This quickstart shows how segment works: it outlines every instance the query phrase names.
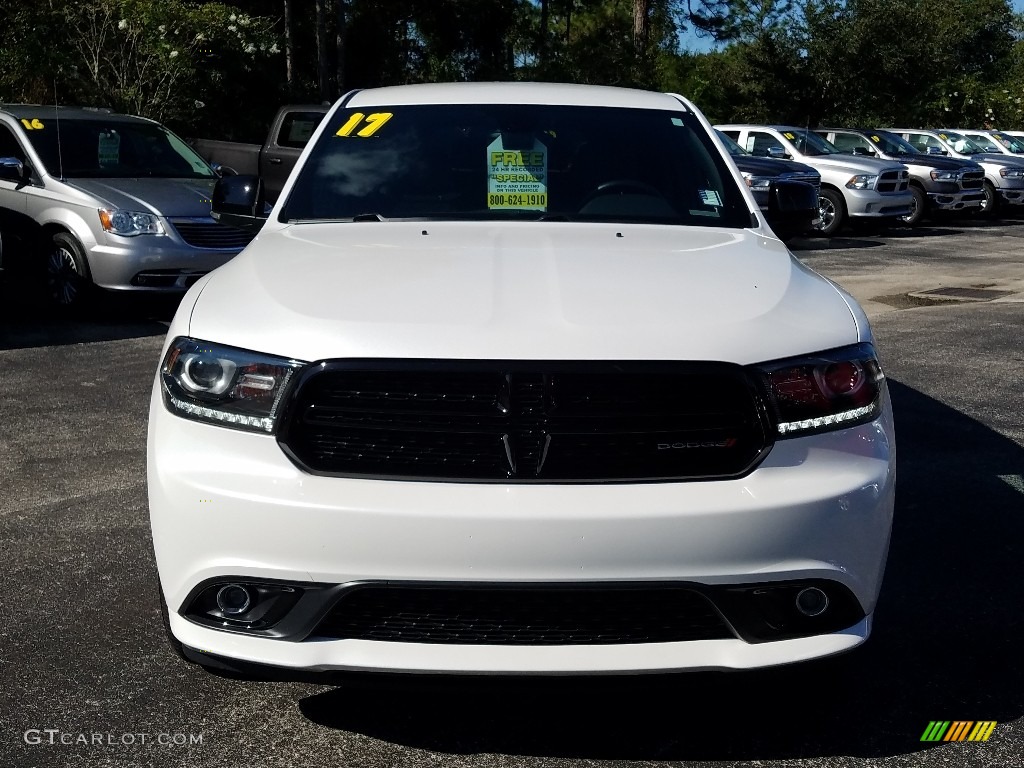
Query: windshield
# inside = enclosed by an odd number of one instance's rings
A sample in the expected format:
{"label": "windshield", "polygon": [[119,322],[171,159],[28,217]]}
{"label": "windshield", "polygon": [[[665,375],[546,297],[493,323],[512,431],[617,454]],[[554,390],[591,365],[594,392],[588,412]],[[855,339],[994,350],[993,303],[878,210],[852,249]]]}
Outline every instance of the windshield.
{"label": "windshield", "polygon": [[215,174],[206,162],[179,138],[158,124],[120,120],[116,118],[79,120],[53,118],[40,122],[41,128],[25,132],[49,173],[67,178],[130,178],[147,177],[170,178],[214,178]]}
{"label": "windshield", "polygon": [[882,153],[892,155],[917,154],[921,154],[914,146],[897,135],[884,131],[876,131],[866,134],[869,140],[874,144],[879,147]]}
{"label": "windshield", "polygon": [[734,140],[729,136],[721,131],[716,129],[716,133],[725,146],[728,152],[733,156],[748,156],[752,154],[744,149]]}
{"label": "windshield", "polygon": [[[977,136],[973,135],[971,138],[988,151],[997,152],[1003,151],[994,143],[997,142],[1010,152],[1017,154],[1024,154],[1024,143],[1019,139],[1004,133],[994,132],[990,134]],[[986,140],[984,144],[978,140],[983,138]],[[991,146],[991,150],[986,149]]]}
{"label": "windshield", "polygon": [[374,221],[383,219],[608,221],[735,227],[750,227],[750,213],[725,161],[695,116],[688,112],[572,106],[479,104],[475,105],[425,105],[338,109],[304,164],[280,213],[281,221]]}
{"label": "windshield", "polygon": [[938,134],[942,139],[951,145],[956,152],[967,155],[983,153],[985,150],[962,134],[946,131]]}
{"label": "windshield", "polygon": [[792,142],[800,153],[807,156],[818,156],[832,154],[840,154],[840,150],[828,141],[812,131],[802,129],[800,130],[783,130],[783,136]]}
{"label": "windshield", "polygon": [[993,139],[983,134],[970,134],[970,140],[979,146],[983,151],[991,153],[1003,153],[1003,150],[997,145]]}

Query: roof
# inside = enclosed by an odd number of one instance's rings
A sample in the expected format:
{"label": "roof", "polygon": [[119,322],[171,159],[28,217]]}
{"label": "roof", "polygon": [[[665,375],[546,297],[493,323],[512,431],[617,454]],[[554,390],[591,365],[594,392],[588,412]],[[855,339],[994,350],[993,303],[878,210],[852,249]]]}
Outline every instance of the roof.
{"label": "roof", "polygon": [[754,123],[732,123],[728,124],[719,124],[714,127],[721,129],[769,129],[781,132],[789,131],[790,132],[800,132],[808,130],[814,131],[810,128],[785,125]]}
{"label": "roof", "polygon": [[145,123],[153,122],[145,118],[121,114],[105,108],[42,105],[20,104],[0,104],[0,113],[6,113],[17,119],[26,119],[38,118],[42,120],[55,118],[81,120],[101,120],[106,121],[113,120]]}
{"label": "roof", "polygon": [[484,103],[495,104],[549,104],[581,106],[599,106],[686,111],[685,106],[674,96],[662,93],[617,87],[568,84],[521,82],[475,82],[407,85],[383,87],[354,92],[346,106],[355,107],[375,105],[431,105]]}

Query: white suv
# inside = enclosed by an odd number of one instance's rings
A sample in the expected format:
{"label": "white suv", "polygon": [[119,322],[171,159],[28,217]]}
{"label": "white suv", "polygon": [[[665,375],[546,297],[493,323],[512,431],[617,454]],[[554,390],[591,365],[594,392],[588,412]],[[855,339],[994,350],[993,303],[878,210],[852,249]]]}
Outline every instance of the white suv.
{"label": "white suv", "polygon": [[[257,178],[222,178],[212,204],[222,219],[263,228],[244,253],[191,288],[171,324],[153,389],[149,426],[149,491],[153,538],[171,642],[185,657],[208,666],[298,676],[342,670],[489,673],[580,673],[763,667],[836,654],[867,639],[885,564],[894,500],[894,437],[889,399],[866,316],[848,294],[799,263],[780,242],[706,119],[682,97],[623,89],[518,83],[404,86],[349,93],[324,118],[265,224]],[[806,226],[817,211],[813,186],[779,181],[768,203],[768,216],[798,215]]]}

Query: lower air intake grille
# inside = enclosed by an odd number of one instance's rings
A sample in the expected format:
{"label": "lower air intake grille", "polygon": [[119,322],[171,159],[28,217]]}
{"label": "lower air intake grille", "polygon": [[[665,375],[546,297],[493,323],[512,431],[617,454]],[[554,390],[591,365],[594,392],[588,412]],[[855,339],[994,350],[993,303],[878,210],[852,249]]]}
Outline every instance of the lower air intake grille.
{"label": "lower air intake grille", "polygon": [[282,414],[281,446],[303,470],[321,475],[487,482],[649,481],[737,477],[751,470],[770,443],[755,388],[739,366],[715,363],[655,363],[625,362],[561,363],[514,361],[338,361],[309,366]]}
{"label": "lower air intake grille", "polygon": [[347,592],[311,635],[315,637],[420,643],[515,645],[552,645],[654,643],[731,638],[735,636],[707,599],[695,591],[676,587],[642,588],[499,588],[363,587]]}

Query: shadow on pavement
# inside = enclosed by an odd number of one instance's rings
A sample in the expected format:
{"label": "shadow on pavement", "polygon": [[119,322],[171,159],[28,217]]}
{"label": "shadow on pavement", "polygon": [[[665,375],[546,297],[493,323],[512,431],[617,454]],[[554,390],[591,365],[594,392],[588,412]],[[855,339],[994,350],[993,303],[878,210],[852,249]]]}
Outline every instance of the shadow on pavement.
{"label": "shadow on pavement", "polygon": [[835,659],[752,673],[710,673],[626,678],[532,679],[354,677],[337,688],[300,700],[300,711],[312,722],[408,746],[453,754],[488,753],[597,759],[760,760],[846,755],[877,757],[904,754],[929,748],[919,740],[929,720],[1015,720],[1024,713],[1024,682],[1019,661],[1024,639],[1019,573],[1024,551],[1024,496],[1003,478],[1024,473],[1024,448],[976,421],[919,392],[890,380],[897,422],[899,452],[897,508],[891,552],[873,637],[862,649]]}
{"label": "shadow on pavement", "polygon": [[49,304],[40,286],[30,279],[17,275],[0,279],[0,350],[94,342],[163,335],[183,295],[127,294],[99,292],[87,308],[70,315]]}

